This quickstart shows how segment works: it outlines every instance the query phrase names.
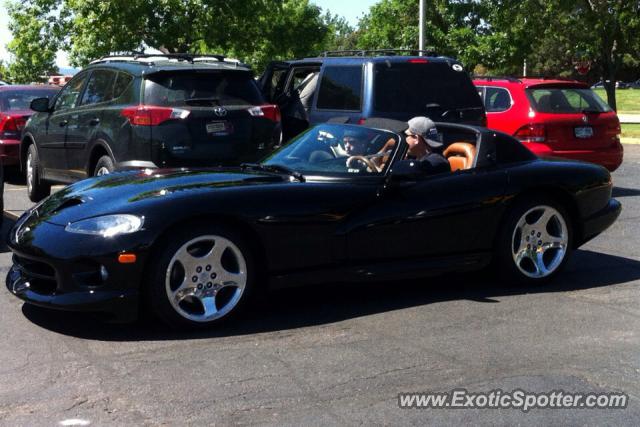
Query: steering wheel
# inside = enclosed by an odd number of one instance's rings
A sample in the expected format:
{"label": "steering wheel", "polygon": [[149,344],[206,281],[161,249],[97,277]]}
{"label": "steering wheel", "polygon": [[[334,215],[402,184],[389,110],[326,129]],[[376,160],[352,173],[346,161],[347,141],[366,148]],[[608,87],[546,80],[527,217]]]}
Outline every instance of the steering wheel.
{"label": "steering wheel", "polygon": [[364,156],[358,155],[354,155],[356,156],[351,156],[347,159],[346,164],[347,167],[351,167],[352,163],[355,161],[359,161],[363,163],[367,166],[367,171],[372,172],[380,172],[378,168],[372,160]]}

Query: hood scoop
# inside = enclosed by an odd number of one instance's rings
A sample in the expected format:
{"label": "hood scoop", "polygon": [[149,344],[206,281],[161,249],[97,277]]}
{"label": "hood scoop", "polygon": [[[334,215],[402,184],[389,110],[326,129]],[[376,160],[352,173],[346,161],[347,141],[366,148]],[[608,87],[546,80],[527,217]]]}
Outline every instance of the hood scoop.
{"label": "hood scoop", "polygon": [[50,215],[61,211],[68,208],[79,205],[85,202],[84,201],[84,200],[74,197],[75,198],[70,198],[65,200],[59,205],[47,213],[50,214]]}

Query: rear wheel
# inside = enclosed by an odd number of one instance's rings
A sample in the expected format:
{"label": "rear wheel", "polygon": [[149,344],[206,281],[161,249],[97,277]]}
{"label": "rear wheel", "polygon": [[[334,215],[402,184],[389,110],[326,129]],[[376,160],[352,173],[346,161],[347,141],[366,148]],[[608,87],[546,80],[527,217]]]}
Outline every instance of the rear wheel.
{"label": "rear wheel", "polygon": [[115,168],[113,160],[108,155],[104,155],[98,159],[98,161],[94,170],[94,176],[100,176],[108,174],[113,172]]}
{"label": "rear wheel", "polygon": [[560,272],[566,263],[570,255],[572,246],[573,232],[571,221],[566,209],[560,204],[549,198],[537,198],[537,199],[519,203],[512,209],[500,233],[497,250],[497,255],[501,276],[509,281],[526,284],[539,284],[547,282]]}
{"label": "rear wheel", "polygon": [[33,143],[28,147],[26,163],[25,166],[27,190],[29,199],[33,202],[38,202],[51,194],[51,184],[41,178],[41,167],[36,147]]}
{"label": "rear wheel", "polygon": [[220,323],[236,316],[246,304],[251,294],[255,273],[253,257],[251,251],[241,235],[233,230],[225,227],[198,226],[172,235],[170,242],[162,253],[149,284],[150,305],[155,313],[166,323],[175,328],[198,328]]}

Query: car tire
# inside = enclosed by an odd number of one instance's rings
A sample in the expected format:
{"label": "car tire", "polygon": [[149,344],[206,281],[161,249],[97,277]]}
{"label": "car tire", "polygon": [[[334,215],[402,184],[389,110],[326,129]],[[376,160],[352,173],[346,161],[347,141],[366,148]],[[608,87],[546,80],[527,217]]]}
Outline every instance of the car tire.
{"label": "car tire", "polygon": [[531,285],[540,285],[549,282],[563,269],[571,255],[573,240],[573,227],[567,210],[562,204],[552,198],[544,197],[535,197],[517,202],[508,213],[498,236],[495,257],[499,276],[506,284]]}
{"label": "car tire", "polygon": [[175,329],[198,329],[227,322],[237,317],[247,305],[253,293],[254,283],[257,276],[253,254],[244,237],[234,229],[220,226],[198,225],[172,234],[162,245],[162,249],[150,275],[150,281],[147,285],[148,308],[165,323]]}
{"label": "car tire", "polygon": [[27,191],[29,199],[33,202],[38,202],[51,194],[51,184],[43,179],[41,176],[41,167],[37,151],[35,144],[31,144],[28,148],[27,153],[27,157],[25,165],[26,181]]}
{"label": "car tire", "polygon": [[112,173],[115,168],[114,163],[110,156],[104,155],[98,159],[98,161],[95,166],[93,176],[100,176]]}

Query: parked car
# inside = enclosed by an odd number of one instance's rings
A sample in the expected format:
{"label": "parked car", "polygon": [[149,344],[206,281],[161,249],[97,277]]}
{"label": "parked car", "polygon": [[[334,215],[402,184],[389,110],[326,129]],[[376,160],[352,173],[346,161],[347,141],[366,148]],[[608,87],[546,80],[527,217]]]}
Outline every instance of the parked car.
{"label": "parked car", "polygon": [[2,163],[6,166],[14,166],[19,164],[19,150],[21,133],[27,121],[33,112],[29,107],[32,100],[36,98],[45,97],[50,99],[58,93],[59,88],[51,86],[41,85],[8,85],[6,86],[0,86],[0,142],[0,158]]}
{"label": "parked car", "polygon": [[[58,309],[108,312],[122,321],[134,319],[142,299],[167,324],[177,327],[207,326],[237,315],[259,288],[392,279],[401,283],[405,278],[484,268],[494,260],[507,283],[542,284],[559,273],[573,250],[609,227],[620,213],[621,204],[611,197],[611,175],[600,166],[579,162],[541,160],[509,135],[482,128],[438,122],[438,137],[453,171],[431,172],[429,160],[407,160],[406,122],[377,120],[364,126],[324,123],[307,130],[261,163],[232,168],[126,171],[85,180],[64,188],[22,215],[9,233],[8,244],[14,255],[6,285],[11,292],[28,303]],[[356,154],[345,149],[350,137],[362,141]]]}
{"label": "parked car", "polygon": [[587,161],[599,164],[612,171],[619,167],[623,159],[623,148],[620,142],[621,127],[617,115],[604,101],[585,84],[574,81],[539,79],[527,79],[478,77],[474,81],[484,102],[487,113],[488,127],[499,130],[514,136],[524,143],[530,150],[540,156],[553,156]]}
{"label": "parked car", "polygon": [[0,80],[0,86],[10,85],[8,84],[10,83],[5,82]]}
{"label": "parked car", "polygon": [[640,79],[639,79],[635,81],[630,83],[629,86],[632,89],[640,89]]}
{"label": "parked car", "polygon": [[94,62],[72,78],[53,101],[35,100],[30,107],[38,111],[26,125],[22,138],[21,157],[27,173],[28,194],[32,201],[38,201],[49,194],[51,182],[69,183],[92,176],[109,173],[119,168],[146,168],[225,164],[258,159],[281,140],[280,116],[278,108],[264,100],[249,68],[237,61],[218,56],[176,54],[172,55],[139,55],[128,57],[108,57]]}
{"label": "parked car", "polygon": [[[384,50],[380,51],[339,51],[325,52],[321,56],[296,60],[271,62],[259,81],[265,95],[269,101],[280,105],[285,139],[293,137],[311,125],[325,122],[336,117],[343,117],[351,123],[358,123],[370,117],[385,117],[404,121],[416,116],[427,116],[436,121],[483,125],[487,123],[483,106],[467,73],[459,62],[451,58],[436,56],[432,53],[412,50]],[[422,53],[432,56],[412,56]]]}

